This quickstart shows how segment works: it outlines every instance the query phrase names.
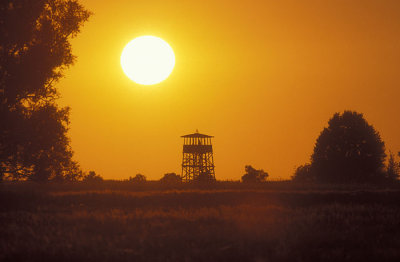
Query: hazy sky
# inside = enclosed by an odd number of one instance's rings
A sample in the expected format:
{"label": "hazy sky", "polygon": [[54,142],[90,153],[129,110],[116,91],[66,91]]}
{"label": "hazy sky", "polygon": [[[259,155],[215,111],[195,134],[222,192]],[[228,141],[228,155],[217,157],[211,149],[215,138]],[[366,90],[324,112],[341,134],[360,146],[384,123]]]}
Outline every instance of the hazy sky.
{"label": "hazy sky", "polygon": [[[380,133],[388,149],[396,152],[400,150],[400,8],[400,1],[370,0],[276,1],[184,1],[81,0],[84,6],[94,13],[77,38],[72,41],[74,54],[78,57],[76,64],[67,71],[66,76],[59,84],[62,97],[60,104],[72,106],[70,135],[76,158],[85,170],[94,170],[106,178],[122,179],[141,173],[152,179],[158,179],[167,172],[181,173],[182,145],[181,135],[191,133],[198,129],[202,133],[214,135],[214,156],[217,179],[240,179],[246,164],[266,170],[272,179],[287,178],[292,175],[295,167],[308,161],[317,137],[333,113],[347,109],[362,112],[366,118]],[[176,56],[176,66],[170,77],[162,83],[152,86],[140,86],[128,79],[121,70],[120,57],[123,48],[131,39],[143,35],[153,35],[165,39],[173,48]]]}

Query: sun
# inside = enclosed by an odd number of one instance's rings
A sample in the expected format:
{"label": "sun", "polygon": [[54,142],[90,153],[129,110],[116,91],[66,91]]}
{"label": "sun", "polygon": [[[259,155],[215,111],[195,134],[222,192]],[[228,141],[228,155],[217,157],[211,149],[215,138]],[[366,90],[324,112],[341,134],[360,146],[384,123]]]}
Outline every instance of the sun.
{"label": "sun", "polygon": [[134,39],[127,44],[123,50],[121,56],[121,65],[124,72],[127,76],[129,78],[135,82],[142,85],[151,85],[159,83],[166,79],[171,73],[175,65],[175,56],[173,50],[168,43],[159,37],[151,36],[141,36]]}

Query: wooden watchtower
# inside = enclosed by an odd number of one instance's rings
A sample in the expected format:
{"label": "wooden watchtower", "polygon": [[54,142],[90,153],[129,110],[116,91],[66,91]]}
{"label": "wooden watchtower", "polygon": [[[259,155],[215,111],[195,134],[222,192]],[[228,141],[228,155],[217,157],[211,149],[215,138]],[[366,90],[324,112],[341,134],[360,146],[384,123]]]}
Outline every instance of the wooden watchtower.
{"label": "wooden watchtower", "polygon": [[184,140],[183,149],[182,172],[182,177],[183,181],[187,182],[192,181],[197,179],[199,175],[203,174],[211,179],[215,180],[215,176],[213,156],[213,152],[211,140],[212,136],[201,134],[196,130],[196,133],[181,136]]}

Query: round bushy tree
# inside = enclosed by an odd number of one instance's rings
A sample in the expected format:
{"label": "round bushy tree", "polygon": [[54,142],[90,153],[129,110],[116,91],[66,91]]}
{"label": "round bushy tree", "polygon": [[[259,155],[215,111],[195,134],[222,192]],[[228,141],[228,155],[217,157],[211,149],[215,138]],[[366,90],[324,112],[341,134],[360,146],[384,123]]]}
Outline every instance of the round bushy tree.
{"label": "round bushy tree", "polygon": [[366,183],[382,181],[385,177],[384,171],[385,151],[385,146],[378,132],[364,118],[362,114],[352,111],[345,111],[341,114],[337,113],[329,120],[327,128],[324,128],[317,140],[314,149],[311,159],[311,170],[315,175],[315,179],[320,182],[335,183]]}

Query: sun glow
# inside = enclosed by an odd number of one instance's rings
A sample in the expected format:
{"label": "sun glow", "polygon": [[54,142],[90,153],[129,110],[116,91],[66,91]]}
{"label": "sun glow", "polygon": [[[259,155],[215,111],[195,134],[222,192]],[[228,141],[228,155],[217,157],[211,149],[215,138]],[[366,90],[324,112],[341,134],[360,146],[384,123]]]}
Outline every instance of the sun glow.
{"label": "sun glow", "polygon": [[121,65],[124,72],[130,79],[139,84],[146,85],[151,85],[159,83],[166,79],[172,73],[175,63],[175,56],[173,51],[169,44],[159,37],[151,36],[142,36],[134,39],[125,46],[121,55]]}

